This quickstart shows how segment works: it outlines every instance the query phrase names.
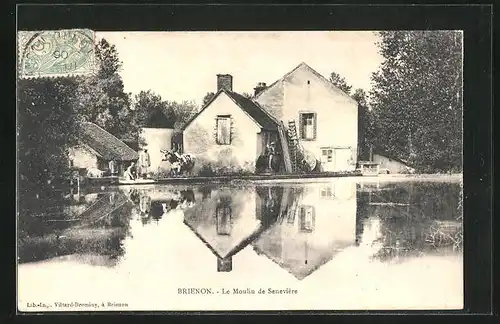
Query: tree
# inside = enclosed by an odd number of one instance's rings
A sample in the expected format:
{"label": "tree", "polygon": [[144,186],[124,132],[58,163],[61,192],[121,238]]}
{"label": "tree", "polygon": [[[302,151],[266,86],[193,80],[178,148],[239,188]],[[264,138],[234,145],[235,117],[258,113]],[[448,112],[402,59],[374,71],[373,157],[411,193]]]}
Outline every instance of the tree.
{"label": "tree", "polygon": [[[17,112],[18,124],[17,128],[18,162],[19,177],[18,182],[18,196],[20,203],[20,210],[29,208],[34,200],[38,208],[50,203],[49,197],[55,193],[54,187],[59,184],[58,180],[64,180],[65,176],[69,170],[69,165],[67,157],[67,149],[77,142],[77,134],[76,130],[80,117],[75,113],[72,105],[78,83],[75,78],[59,78],[55,79],[38,79],[18,80],[18,108]],[[35,199],[38,193],[40,199]]]}
{"label": "tree", "polygon": [[191,101],[187,101],[177,102],[173,101],[171,102],[167,101],[167,113],[173,115],[174,119],[174,130],[178,131],[199,111],[199,107],[195,103]]}
{"label": "tree", "polygon": [[85,76],[80,79],[81,81],[76,93],[74,105],[78,112],[86,120],[95,123],[114,135],[123,140],[132,140],[137,130],[131,128],[132,113],[130,108],[131,102],[130,94],[124,92],[124,84],[119,72],[122,65],[115,46],[111,44],[106,40],[102,38],[95,47],[96,58],[98,62],[98,70],[95,75]]}
{"label": "tree", "polygon": [[204,96],[202,106],[204,107],[215,95],[215,93],[211,92],[209,92]]}
{"label": "tree", "polygon": [[243,91],[242,96],[249,99],[253,98],[253,95],[249,93],[245,92],[244,93]]}
{"label": "tree", "polygon": [[146,91],[142,91],[134,97],[133,107],[134,113],[134,121],[137,127],[142,127],[149,126],[153,122],[152,118],[159,115],[160,113],[165,115],[165,120],[168,121],[164,123],[163,127],[173,127],[174,121],[175,123],[175,118],[172,111],[168,109],[167,102],[163,101],[160,95],[156,94],[151,90]]}
{"label": "tree", "polygon": [[331,82],[337,87],[349,95],[351,90],[352,86],[348,85],[348,84],[344,77],[341,77],[338,73],[334,72],[333,71],[330,75],[330,82]]}
{"label": "tree", "polygon": [[373,89],[371,93],[371,103],[377,122],[377,130],[376,141],[377,147],[397,157],[409,160],[419,172],[429,172],[458,170],[462,169],[462,51],[461,33],[452,31],[388,31],[379,33],[381,39],[378,45],[384,60],[379,70],[372,75]]}
{"label": "tree", "polygon": [[367,96],[368,96],[364,90],[360,88],[359,88],[357,89],[356,89],[352,96],[352,98],[356,100],[358,103],[360,105],[364,107],[368,107]]}
{"label": "tree", "polygon": [[354,99],[358,102],[358,160],[367,160],[371,157],[369,155],[370,149],[373,144],[373,140],[375,135],[374,128],[374,120],[372,111],[369,108],[367,100],[368,100],[366,92],[362,89],[356,89],[352,97]]}
{"label": "tree", "polygon": [[180,130],[189,119],[197,113],[198,107],[194,102],[188,101],[179,102],[162,100],[161,96],[155,93],[151,90],[146,91],[142,91],[134,97],[133,109],[134,111],[134,124],[138,127],[143,127],[150,123],[152,118],[161,112],[165,118],[165,122],[163,127],[172,127],[177,130]]}

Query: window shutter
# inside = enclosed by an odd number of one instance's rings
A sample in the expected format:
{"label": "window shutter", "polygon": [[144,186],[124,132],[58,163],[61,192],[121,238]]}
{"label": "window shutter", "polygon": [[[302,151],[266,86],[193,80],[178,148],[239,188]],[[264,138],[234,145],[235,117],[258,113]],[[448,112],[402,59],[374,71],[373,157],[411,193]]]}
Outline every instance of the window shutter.
{"label": "window shutter", "polygon": [[317,114],[315,113],[313,113],[313,139],[316,140],[317,132]]}
{"label": "window shutter", "polygon": [[304,116],[303,114],[299,114],[299,137],[300,139],[304,139],[305,135],[304,130]]}
{"label": "window shutter", "polygon": [[223,139],[221,138],[223,137],[222,132],[222,120],[219,118],[217,118],[216,133],[216,137],[218,145],[223,143]]}
{"label": "window shutter", "polygon": [[231,115],[228,119],[228,124],[229,132],[228,137],[228,143],[226,144],[231,144],[232,142],[232,137],[234,130],[234,121],[232,116]]}

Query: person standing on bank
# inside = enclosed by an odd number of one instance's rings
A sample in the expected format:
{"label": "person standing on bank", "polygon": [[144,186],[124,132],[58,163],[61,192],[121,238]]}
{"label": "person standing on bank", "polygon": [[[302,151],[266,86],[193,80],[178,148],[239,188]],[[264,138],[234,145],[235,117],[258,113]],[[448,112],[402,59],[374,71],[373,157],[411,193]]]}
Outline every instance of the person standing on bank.
{"label": "person standing on bank", "polygon": [[150,161],[150,157],[148,152],[146,148],[145,150],[142,151],[139,157],[139,168],[140,176],[145,179],[147,177],[148,169],[149,168],[151,164]]}
{"label": "person standing on bank", "polygon": [[110,175],[113,176],[117,175],[118,171],[117,173],[117,165],[115,160],[114,159],[110,161],[108,165],[110,171]]}

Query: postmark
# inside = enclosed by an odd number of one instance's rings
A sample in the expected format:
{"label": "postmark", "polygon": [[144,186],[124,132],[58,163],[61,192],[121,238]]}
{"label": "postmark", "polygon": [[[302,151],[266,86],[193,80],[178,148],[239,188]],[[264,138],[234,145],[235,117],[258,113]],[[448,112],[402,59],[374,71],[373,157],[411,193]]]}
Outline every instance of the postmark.
{"label": "postmark", "polygon": [[60,30],[33,32],[28,32],[20,31],[18,35],[20,56],[20,67],[19,72],[21,78],[46,77],[51,77],[80,75],[93,73],[96,69],[96,65],[94,41],[94,31],[87,29],[73,29],[71,30]]}

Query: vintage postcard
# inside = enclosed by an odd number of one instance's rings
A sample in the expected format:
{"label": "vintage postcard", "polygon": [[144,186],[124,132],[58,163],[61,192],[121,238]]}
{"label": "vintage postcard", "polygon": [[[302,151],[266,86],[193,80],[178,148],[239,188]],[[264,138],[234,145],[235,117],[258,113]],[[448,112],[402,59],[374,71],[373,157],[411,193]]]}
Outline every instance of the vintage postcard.
{"label": "vintage postcard", "polygon": [[458,30],[414,31],[108,32],[88,29],[18,31],[17,178],[17,304],[20,312],[115,311],[351,310],[463,309],[464,296],[463,271],[462,98],[463,32]]}

